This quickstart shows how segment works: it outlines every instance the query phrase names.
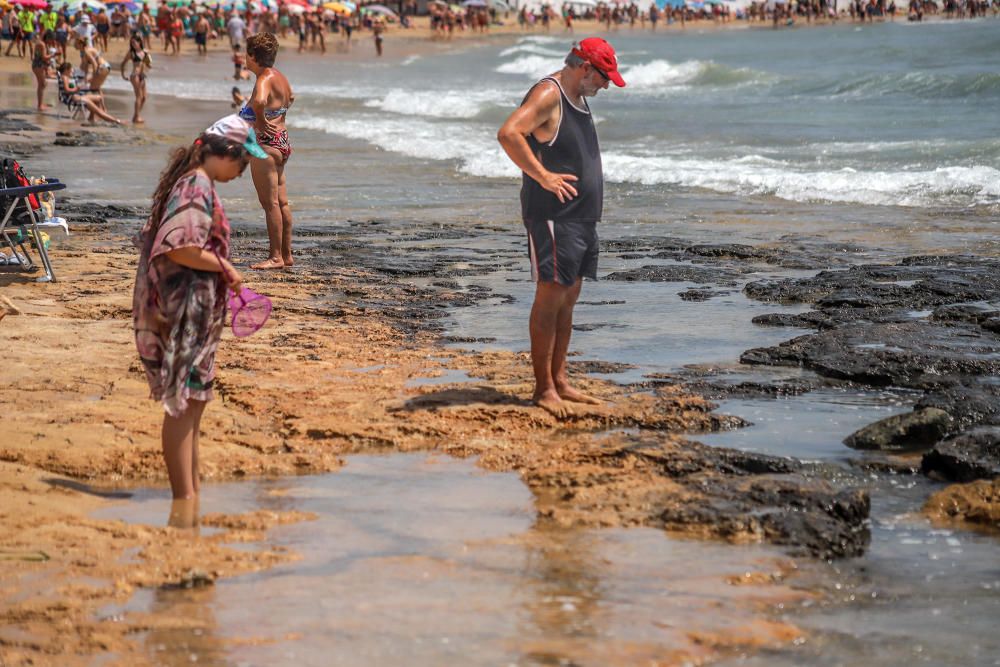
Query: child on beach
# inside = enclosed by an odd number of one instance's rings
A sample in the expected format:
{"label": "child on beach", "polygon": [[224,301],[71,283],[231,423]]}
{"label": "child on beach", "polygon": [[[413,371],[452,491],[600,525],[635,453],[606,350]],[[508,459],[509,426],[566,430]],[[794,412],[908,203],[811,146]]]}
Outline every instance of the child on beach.
{"label": "child on beach", "polygon": [[229,261],[230,226],[213,184],[240,178],[251,157],[266,160],[268,156],[258,144],[252,126],[234,114],[218,121],[202,133],[191,145],[174,150],[152,197],[152,212],[138,239],[141,248],[133,299],[133,316],[136,344],[154,400],[161,401],[165,412],[161,436],[163,453],[174,499],[194,499],[199,494],[198,443],[201,417],[207,402],[212,399],[212,386],[216,370],[214,361],[223,328],[226,305],[226,285],[237,291],[243,279]]}
{"label": "child on beach", "polygon": [[241,53],[241,44],[234,44],[232,48],[233,52],[232,60],[234,67],[234,72],[233,76],[234,80],[245,80],[249,78],[250,73],[245,67],[245,56]]}
{"label": "child on beach", "polygon": [[241,108],[246,101],[246,99],[242,94],[238,86],[233,86],[231,90],[231,98],[232,96],[231,108],[236,109]]}

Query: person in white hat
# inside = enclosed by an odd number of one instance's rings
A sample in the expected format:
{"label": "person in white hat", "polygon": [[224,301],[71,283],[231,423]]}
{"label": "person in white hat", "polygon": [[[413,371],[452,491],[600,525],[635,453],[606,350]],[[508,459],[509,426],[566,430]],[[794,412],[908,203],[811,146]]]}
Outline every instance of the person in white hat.
{"label": "person in white hat", "polygon": [[226,306],[226,286],[238,291],[243,279],[229,261],[230,226],[213,183],[230,181],[241,176],[251,158],[264,160],[269,157],[258,145],[253,127],[235,114],[219,120],[199,135],[192,144],[174,150],[152,197],[152,212],[139,237],[140,253],[133,299],[133,318],[136,343],[153,398],[161,403],[165,412],[161,437],[163,453],[174,500],[196,499],[199,491],[198,444],[201,417],[207,401],[211,400],[216,369],[214,361],[223,328]]}
{"label": "person in white hat", "polygon": [[93,46],[93,38],[95,30],[90,17],[88,13],[84,12],[80,20],[79,24],[74,27],[74,31],[78,37],[85,40],[88,47]]}

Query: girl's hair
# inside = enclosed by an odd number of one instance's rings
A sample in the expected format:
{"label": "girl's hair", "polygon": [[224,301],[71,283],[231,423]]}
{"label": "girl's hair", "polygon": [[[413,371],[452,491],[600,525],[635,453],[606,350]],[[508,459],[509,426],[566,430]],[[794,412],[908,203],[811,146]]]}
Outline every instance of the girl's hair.
{"label": "girl's hair", "polygon": [[73,67],[72,63],[66,61],[59,66],[57,72],[62,73],[68,71],[72,72]]}
{"label": "girl's hair", "polygon": [[181,177],[202,165],[208,156],[215,156],[241,160],[244,168],[248,162],[249,157],[244,147],[220,136],[202,133],[191,145],[174,149],[171,153],[167,166],[162,173],[152,197],[153,206],[151,214],[152,228],[157,230],[171,190]]}

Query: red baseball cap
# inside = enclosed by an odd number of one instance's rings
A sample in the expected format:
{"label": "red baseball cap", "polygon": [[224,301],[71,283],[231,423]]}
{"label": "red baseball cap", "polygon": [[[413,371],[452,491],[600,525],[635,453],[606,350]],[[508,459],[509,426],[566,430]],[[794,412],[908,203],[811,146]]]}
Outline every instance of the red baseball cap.
{"label": "red baseball cap", "polygon": [[601,38],[591,37],[583,40],[573,47],[572,53],[586,61],[603,74],[618,87],[625,87],[626,83],[618,71],[618,65],[615,51],[608,41]]}

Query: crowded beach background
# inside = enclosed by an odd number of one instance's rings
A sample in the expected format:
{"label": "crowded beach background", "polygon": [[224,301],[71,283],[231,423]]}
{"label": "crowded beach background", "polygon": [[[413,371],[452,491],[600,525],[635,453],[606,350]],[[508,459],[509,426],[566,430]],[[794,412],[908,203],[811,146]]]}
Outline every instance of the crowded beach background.
{"label": "crowded beach background", "polygon": [[688,26],[755,25],[778,27],[838,21],[866,22],[904,20],[977,18],[1000,12],[1000,0],[910,0],[905,7],[893,0],[821,0],[781,2],[698,0],[615,1],[575,0],[563,3],[521,3],[502,0],[469,0],[453,5],[439,0],[393,0],[389,5],[345,0],[239,0],[227,3],[170,0],[155,4],[127,2],[20,0],[0,0],[0,53],[24,60],[36,79],[38,111],[46,110],[56,101],[69,109],[84,108],[89,121],[121,122],[107,113],[102,85],[114,71],[132,82],[136,100],[132,122],[142,123],[141,110],[147,93],[146,84],[155,56],[175,56],[191,50],[207,55],[209,48],[232,49],[233,79],[248,79],[243,50],[247,36],[260,32],[273,32],[287,49],[324,54],[335,42],[340,51],[361,40],[373,46],[372,55],[382,56],[385,36],[390,29],[438,40],[481,35],[497,30],[570,32],[576,29],[651,30]]}

